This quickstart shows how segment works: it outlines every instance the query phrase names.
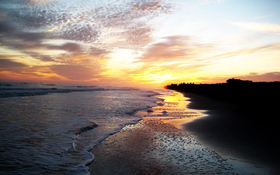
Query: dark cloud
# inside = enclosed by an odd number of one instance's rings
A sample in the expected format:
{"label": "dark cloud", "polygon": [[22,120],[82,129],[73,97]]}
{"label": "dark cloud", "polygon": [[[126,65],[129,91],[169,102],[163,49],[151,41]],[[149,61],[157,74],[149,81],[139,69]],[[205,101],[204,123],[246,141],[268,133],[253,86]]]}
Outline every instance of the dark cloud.
{"label": "dark cloud", "polygon": [[0,69],[6,69],[17,68],[21,68],[26,67],[28,66],[22,63],[16,62],[9,59],[0,59]]}
{"label": "dark cloud", "polygon": [[47,37],[46,34],[41,32],[30,32],[22,31],[21,28],[15,27],[17,26],[11,23],[13,22],[0,22],[0,42],[4,45],[17,50],[21,50],[23,51],[27,49],[32,49],[36,48],[41,47],[41,41],[44,39],[48,39],[48,35]]}
{"label": "dark cloud", "polygon": [[[14,2],[11,0],[10,4],[13,4],[14,8],[9,9],[6,16],[8,17],[8,19],[15,22],[24,29],[28,28],[29,29],[38,29],[46,27],[46,26],[51,27],[54,25],[58,25],[58,24],[66,21],[72,17],[71,13],[67,14],[64,10],[60,12],[58,10],[59,4],[54,2],[49,1],[51,2],[32,4],[32,5],[25,0]],[[65,3],[64,9],[67,5]]]}
{"label": "dark cloud", "polygon": [[41,55],[36,58],[39,59],[44,62],[55,62],[55,61],[51,56],[47,55]]}
{"label": "dark cloud", "polygon": [[15,31],[15,28],[10,24],[6,22],[1,22],[0,20],[0,35],[2,33],[6,34],[7,33],[11,33]]}
{"label": "dark cloud", "polygon": [[[66,51],[70,53],[74,53],[81,52],[82,51],[82,47],[78,43],[72,42],[68,42],[61,45],[57,45],[45,44],[43,41],[50,38],[46,33],[32,32],[25,32],[15,28],[11,25],[8,24],[10,23],[2,23],[4,22],[0,23],[0,42],[4,45],[9,47],[9,48],[17,50],[34,58],[36,58],[40,57],[40,55],[31,50],[37,49],[50,50],[62,50]],[[45,58],[45,55],[41,55],[44,56],[41,58]],[[101,53],[101,48],[100,51]],[[47,59],[42,59],[45,60]]]}
{"label": "dark cloud", "polygon": [[18,33],[15,33],[14,36],[15,38],[20,39],[24,42],[36,42],[36,43],[42,40],[43,39],[47,39],[46,35],[44,33],[30,32],[22,32]]}
{"label": "dark cloud", "polygon": [[64,28],[64,32],[58,34],[60,35],[59,37],[63,39],[72,40],[87,42],[87,43],[93,41],[97,41],[99,36],[99,34],[100,32],[95,29],[91,26],[87,24],[88,25],[81,25],[74,23],[73,24],[69,24],[65,30]]}
{"label": "dark cloud", "polygon": [[79,52],[81,51],[81,47],[80,45],[76,43],[69,42],[67,43],[66,43],[62,45],[45,45],[48,49],[57,50],[64,50],[70,52]]}
{"label": "dark cloud", "polygon": [[88,51],[89,55],[95,56],[98,57],[102,57],[111,52],[106,49],[103,49],[95,47],[90,47]]}
{"label": "dark cloud", "polygon": [[81,51],[81,48],[79,44],[73,43],[67,43],[63,45],[62,44],[61,49],[71,52],[77,52]]}

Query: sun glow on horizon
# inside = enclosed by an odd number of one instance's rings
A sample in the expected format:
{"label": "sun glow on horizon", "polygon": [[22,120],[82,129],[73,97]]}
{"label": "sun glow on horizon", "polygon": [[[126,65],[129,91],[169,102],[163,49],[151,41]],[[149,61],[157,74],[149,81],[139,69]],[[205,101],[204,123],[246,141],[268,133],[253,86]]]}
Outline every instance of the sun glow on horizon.
{"label": "sun glow on horizon", "polygon": [[192,82],[199,83],[213,83],[222,82],[231,77],[249,79],[256,81],[280,81],[280,26],[279,22],[280,14],[280,2],[273,0],[262,1],[222,0],[205,1],[197,0],[154,0],[144,1],[140,0],[114,1],[107,0],[78,2],[73,0],[33,0],[28,3],[13,0],[0,3],[0,81],[29,81],[95,85],[138,86],[163,86],[170,83]]}
{"label": "sun glow on horizon", "polygon": [[151,83],[161,83],[172,80],[176,79],[177,77],[172,76],[174,75],[166,74],[162,74],[164,75],[158,74],[150,74],[146,75],[142,78],[147,81],[151,81]]}

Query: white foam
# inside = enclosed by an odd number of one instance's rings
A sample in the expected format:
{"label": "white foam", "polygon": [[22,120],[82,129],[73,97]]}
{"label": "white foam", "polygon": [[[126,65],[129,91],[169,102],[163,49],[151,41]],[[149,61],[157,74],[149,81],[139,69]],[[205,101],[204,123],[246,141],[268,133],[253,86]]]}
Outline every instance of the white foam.
{"label": "white foam", "polygon": [[111,131],[103,134],[102,136],[95,140],[88,146],[84,149],[89,152],[93,149],[93,147],[97,146],[100,142],[101,142],[111,135],[112,135],[118,132],[123,128],[128,125],[135,124],[141,120],[142,120],[142,116],[141,118],[135,119],[125,123],[118,125],[120,126]]}

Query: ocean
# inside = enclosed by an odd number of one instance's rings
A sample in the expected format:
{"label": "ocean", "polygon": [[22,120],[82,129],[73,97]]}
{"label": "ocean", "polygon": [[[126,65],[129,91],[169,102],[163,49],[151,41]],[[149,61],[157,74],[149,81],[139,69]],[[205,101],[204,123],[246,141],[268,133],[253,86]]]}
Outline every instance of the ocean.
{"label": "ocean", "polygon": [[87,166],[94,160],[94,155],[90,153],[91,149],[107,137],[117,132],[126,125],[136,123],[144,117],[137,114],[137,111],[144,110],[157,105],[160,100],[156,97],[160,92],[127,88],[84,86],[64,86],[52,84],[28,83],[0,83],[0,133],[1,137],[0,148],[0,164],[1,174],[89,174]]}

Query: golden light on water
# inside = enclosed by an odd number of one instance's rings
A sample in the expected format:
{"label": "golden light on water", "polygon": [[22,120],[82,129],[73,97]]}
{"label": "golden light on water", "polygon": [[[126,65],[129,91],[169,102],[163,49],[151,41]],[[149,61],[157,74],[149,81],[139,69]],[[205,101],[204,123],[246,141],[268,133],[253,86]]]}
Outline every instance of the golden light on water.
{"label": "golden light on water", "polygon": [[[183,124],[190,122],[201,117],[206,116],[203,112],[206,112],[203,110],[195,110],[186,108],[186,107],[190,102],[187,97],[184,97],[184,95],[180,93],[174,92],[165,92],[165,93],[159,96],[159,98],[163,100],[158,102],[159,106],[154,107],[150,109],[153,112],[149,112],[139,111],[139,114],[144,115],[144,122],[149,125],[149,121],[159,121],[163,123],[168,123],[172,125],[170,126],[174,126],[179,129],[183,129]],[[156,124],[157,123],[153,123],[152,125]]]}

